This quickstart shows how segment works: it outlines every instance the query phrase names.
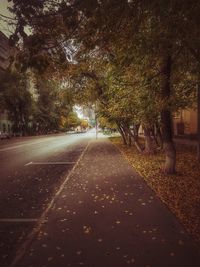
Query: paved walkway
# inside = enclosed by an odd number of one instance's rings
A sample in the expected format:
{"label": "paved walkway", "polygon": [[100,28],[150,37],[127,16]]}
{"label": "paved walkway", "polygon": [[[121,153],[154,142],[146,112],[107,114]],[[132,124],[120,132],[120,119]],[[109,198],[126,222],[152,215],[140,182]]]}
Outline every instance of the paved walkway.
{"label": "paved walkway", "polygon": [[85,266],[90,267],[123,267],[127,266],[146,267],[200,267],[200,254],[194,243],[188,236],[176,219],[145,183],[134,171],[113,145],[104,138],[91,143],[58,196],[53,206],[49,211],[46,217],[47,221],[42,226],[39,233],[25,251],[25,255],[13,266],[22,267],[69,267]]}

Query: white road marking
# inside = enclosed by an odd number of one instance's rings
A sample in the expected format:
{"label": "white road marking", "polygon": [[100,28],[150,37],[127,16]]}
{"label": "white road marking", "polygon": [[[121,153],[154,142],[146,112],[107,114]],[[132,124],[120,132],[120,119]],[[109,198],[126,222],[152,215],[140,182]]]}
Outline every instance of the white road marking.
{"label": "white road marking", "polygon": [[14,145],[14,144],[9,147],[1,148],[0,151],[6,151],[19,148],[26,146],[36,145],[51,141],[53,141],[57,140],[58,137],[45,137],[44,140],[37,140],[29,142],[27,139],[27,141],[23,141],[23,143],[18,144]]}
{"label": "white road marking", "polygon": [[36,165],[63,165],[74,164],[77,162],[30,162],[26,164],[23,166]]}
{"label": "white road marking", "polygon": [[21,259],[23,257],[34,238],[39,232],[50,210],[53,206],[56,200],[61,193],[65,186],[68,181],[76,168],[86,152],[90,144],[90,142],[89,141],[87,145],[85,148],[71,170],[66,177],[64,181],[55,195],[44,212],[43,213],[37,223],[37,225],[30,233],[26,238],[26,240],[18,250],[16,253],[16,256],[13,261],[10,265],[10,267],[16,267]]}
{"label": "white road marking", "polygon": [[39,219],[29,218],[0,218],[0,223],[12,223],[27,222],[35,222],[39,221]]}
{"label": "white road marking", "polygon": [[32,164],[34,162],[30,162],[26,164],[23,166],[27,166]]}
{"label": "white road marking", "polygon": [[14,146],[1,149],[0,150],[1,151],[5,151],[14,149],[19,148],[24,146],[24,144],[22,145],[18,145]]}
{"label": "white road marking", "polygon": [[38,142],[35,142],[22,144],[13,146],[0,149],[0,151],[6,151],[19,148],[21,147],[33,145],[37,145],[44,142],[45,141],[40,142],[42,141]]}

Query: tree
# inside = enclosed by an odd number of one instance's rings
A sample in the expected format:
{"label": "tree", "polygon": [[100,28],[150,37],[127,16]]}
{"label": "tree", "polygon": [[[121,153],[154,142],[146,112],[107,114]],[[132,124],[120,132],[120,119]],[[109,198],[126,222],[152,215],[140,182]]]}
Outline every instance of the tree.
{"label": "tree", "polygon": [[24,135],[26,134],[28,129],[28,125],[30,121],[30,116],[33,108],[31,95],[29,91],[27,91],[27,86],[26,84],[27,80],[24,74],[18,73],[10,73],[8,70],[1,78],[0,82],[1,86],[1,90],[2,96],[4,103],[4,107],[9,111],[9,115],[10,119],[13,121],[13,132],[16,133],[21,133]]}
{"label": "tree", "polygon": [[35,131],[39,131],[41,133],[46,133],[50,131],[57,130],[62,126],[63,122],[63,118],[70,116],[72,110],[73,104],[73,100],[70,92],[66,90],[62,83],[55,80],[48,80],[43,77],[37,77],[36,87],[38,91],[38,99],[36,105],[35,113],[33,115],[33,119],[35,127]]}
{"label": "tree", "polygon": [[[46,0],[41,3],[34,1],[26,6],[26,1],[13,0],[14,4],[13,11],[15,13],[18,24],[13,40],[19,35],[23,38],[26,49],[27,47],[29,63],[33,59],[35,54],[39,55],[46,44],[43,39],[46,37],[48,49],[52,48],[51,43],[56,49],[56,55],[63,54],[63,48],[68,56],[71,55],[71,62],[72,68],[65,64],[58,64],[61,71],[61,65],[67,70],[71,69],[76,81],[77,96],[86,95],[94,100],[98,100],[100,104],[100,109],[104,116],[116,122],[125,142],[131,144],[132,138],[137,146],[137,131],[132,131],[130,125],[136,130],[141,123],[145,131],[145,152],[150,153],[154,151],[151,133],[153,128],[162,129],[162,137],[166,158],[164,171],[169,174],[175,173],[176,153],[172,138],[173,136],[171,124],[172,112],[188,105],[185,100],[185,91],[189,99],[192,91],[185,89],[189,79],[183,79],[180,83],[181,72],[184,68],[176,65],[177,59],[181,58],[185,65],[183,51],[183,42],[188,43],[187,34],[182,28],[181,23],[191,16],[193,7],[189,1],[184,2],[176,1],[126,1],[122,0],[96,1],[80,1],[54,2]],[[25,24],[33,28],[33,33],[31,38],[24,34]],[[87,94],[91,88],[94,94]]]}
{"label": "tree", "polygon": [[76,112],[71,111],[68,115],[64,120],[63,128],[67,129],[65,130],[70,130],[75,128],[80,125],[81,125],[81,121],[78,117]]}
{"label": "tree", "polygon": [[197,156],[197,157],[200,162],[200,27],[199,29],[200,22],[199,17],[200,7],[200,3],[197,1],[191,4],[190,1],[185,1],[182,8],[182,14],[183,12],[182,21],[182,26],[179,32],[179,37],[182,44],[189,51],[193,58],[192,58],[190,62],[194,67],[195,68],[194,72],[196,77],[194,79],[196,82],[196,86],[193,87],[197,89],[197,98],[196,96],[197,110],[198,117],[197,120],[197,141],[198,139]]}

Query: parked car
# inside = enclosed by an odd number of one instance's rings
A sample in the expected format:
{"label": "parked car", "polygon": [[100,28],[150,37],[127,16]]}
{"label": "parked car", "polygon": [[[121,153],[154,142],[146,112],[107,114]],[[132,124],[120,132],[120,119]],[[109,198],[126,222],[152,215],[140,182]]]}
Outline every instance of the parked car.
{"label": "parked car", "polygon": [[10,133],[6,132],[1,132],[0,130],[0,138],[1,140],[6,139],[10,139],[11,136]]}

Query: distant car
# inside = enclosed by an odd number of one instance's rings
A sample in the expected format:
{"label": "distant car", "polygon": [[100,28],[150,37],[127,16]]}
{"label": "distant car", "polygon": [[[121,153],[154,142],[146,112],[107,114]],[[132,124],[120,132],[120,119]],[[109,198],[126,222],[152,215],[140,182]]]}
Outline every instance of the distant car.
{"label": "distant car", "polygon": [[1,140],[6,139],[10,139],[11,135],[9,133],[5,132],[0,132],[0,138]]}

